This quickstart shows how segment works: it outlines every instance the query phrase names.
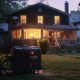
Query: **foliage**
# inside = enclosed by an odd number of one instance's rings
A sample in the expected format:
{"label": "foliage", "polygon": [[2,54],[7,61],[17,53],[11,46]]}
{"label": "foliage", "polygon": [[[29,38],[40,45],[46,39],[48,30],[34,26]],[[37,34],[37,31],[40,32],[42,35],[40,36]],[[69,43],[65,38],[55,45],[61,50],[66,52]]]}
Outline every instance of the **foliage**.
{"label": "foliage", "polygon": [[39,45],[42,51],[42,53],[47,53],[48,49],[49,49],[49,45],[47,40],[43,39],[38,41],[38,45]]}
{"label": "foliage", "polygon": [[80,44],[77,44],[76,48],[74,49],[78,52],[80,52]]}
{"label": "foliage", "polygon": [[[6,17],[7,17],[7,14],[15,11],[22,8],[27,6],[27,1],[28,0],[23,1],[25,0],[0,0],[0,22],[4,22]],[[26,6],[24,6],[25,4]]]}
{"label": "foliage", "polygon": [[47,76],[49,75],[45,75],[33,74],[23,74],[12,76],[6,76],[3,78],[0,77],[0,80],[49,80],[47,79],[52,80],[80,80],[80,55],[67,55],[63,56],[51,55],[42,55],[42,63],[43,69],[47,72],[51,73],[51,75]]}

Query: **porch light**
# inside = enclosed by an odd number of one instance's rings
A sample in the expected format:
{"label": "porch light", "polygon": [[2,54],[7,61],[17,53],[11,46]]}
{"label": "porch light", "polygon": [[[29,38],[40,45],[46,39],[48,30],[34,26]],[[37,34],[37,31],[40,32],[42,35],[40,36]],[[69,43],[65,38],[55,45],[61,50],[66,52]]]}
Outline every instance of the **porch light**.
{"label": "porch light", "polygon": [[34,55],[34,52],[32,50],[31,54]]}

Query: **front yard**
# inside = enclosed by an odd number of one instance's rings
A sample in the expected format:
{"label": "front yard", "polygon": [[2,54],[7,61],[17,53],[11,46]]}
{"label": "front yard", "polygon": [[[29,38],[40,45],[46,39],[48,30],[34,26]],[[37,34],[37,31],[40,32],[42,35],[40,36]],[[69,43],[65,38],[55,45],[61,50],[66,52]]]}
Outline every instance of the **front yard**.
{"label": "front yard", "polygon": [[63,56],[51,55],[43,55],[42,58],[43,65],[44,69],[52,74],[52,77],[51,75],[50,80],[80,80],[80,56],[76,55],[67,55]]}
{"label": "front yard", "polygon": [[44,70],[48,73],[50,73],[50,75],[42,74],[43,75],[39,74],[25,74],[13,76],[7,76],[9,77],[4,76],[6,77],[0,79],[1,80],[48,80],[46,79],[53,80],[80,80],[80,55],[68,55],[70,54],[62,56],[54,55],[42,55],[42,66]]}

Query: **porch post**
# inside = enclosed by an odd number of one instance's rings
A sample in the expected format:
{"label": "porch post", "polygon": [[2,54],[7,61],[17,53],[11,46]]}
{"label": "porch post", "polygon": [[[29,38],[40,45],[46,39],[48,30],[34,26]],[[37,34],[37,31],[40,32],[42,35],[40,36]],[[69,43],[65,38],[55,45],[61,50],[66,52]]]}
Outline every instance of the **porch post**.
{"label": "porch post", "polygon": [[43,29],[41,29],[41,39],[43,39]]}
{"label": "porch post", "polygon": [[76,46],[78,44],[77,33],[77,24],[76,27]]}
{"label": "porch post", "polygon": [[24,30],[22,25],[21,34],[21,39],[23,42],[24,36]]}

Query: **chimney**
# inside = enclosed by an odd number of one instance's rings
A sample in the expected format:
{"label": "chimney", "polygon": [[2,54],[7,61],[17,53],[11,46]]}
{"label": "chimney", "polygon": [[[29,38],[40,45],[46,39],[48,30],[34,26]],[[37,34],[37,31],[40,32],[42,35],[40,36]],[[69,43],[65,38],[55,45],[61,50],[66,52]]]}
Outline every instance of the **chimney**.
{"label": "chimney", "polygon": [[65,13],[69,13],[69,6],[68,1],[65,1]]}
{"label": "chimney", "polygon": [[78,11],[80,11],[80,3],[79,1],[78,7]]}

